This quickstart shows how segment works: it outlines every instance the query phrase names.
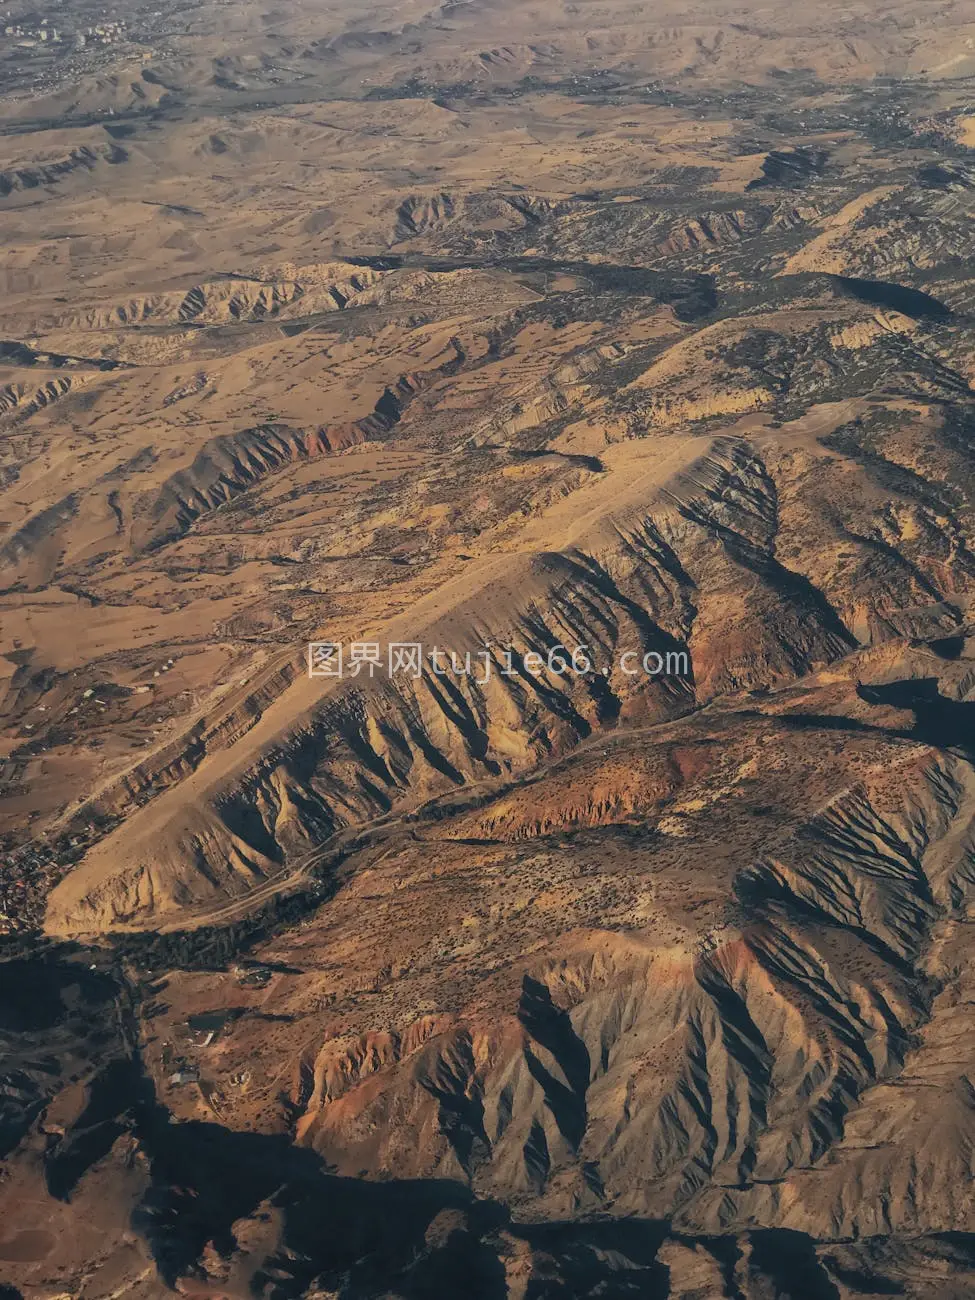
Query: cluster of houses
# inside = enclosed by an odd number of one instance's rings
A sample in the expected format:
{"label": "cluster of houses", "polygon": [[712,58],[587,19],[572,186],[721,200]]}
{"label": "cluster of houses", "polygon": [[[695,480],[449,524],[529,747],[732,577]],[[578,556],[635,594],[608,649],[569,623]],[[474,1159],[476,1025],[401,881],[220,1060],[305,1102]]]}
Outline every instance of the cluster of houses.
{"label": "cluster of houses", "polygon": [[111,45],[125,39],[127,34],[125,21],[121,20],[106,20],[65,34],[46,17],[37,22],[7,22],[3,28],[3,35],[14,43],[15,49],[32,50],[64,44],[79,50]]}

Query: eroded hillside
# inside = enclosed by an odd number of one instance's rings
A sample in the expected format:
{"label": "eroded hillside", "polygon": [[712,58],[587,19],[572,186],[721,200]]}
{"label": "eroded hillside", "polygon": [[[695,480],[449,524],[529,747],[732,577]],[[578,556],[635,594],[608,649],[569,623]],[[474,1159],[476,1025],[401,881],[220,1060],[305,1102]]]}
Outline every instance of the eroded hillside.
{"label": "eroded hillside", "polygon": [[[429,1297],[961,1297],[975,1289],[970,1031],[975,823],[973,115],[975,8],[870,7],[520,10],[504,3],[262,12],[239,0],[107,26],[80,4],[59,19],[67,39],[8,32],[0,145],[4,299],[0,305],[0,1039],[0,1285],[27,1297]],[[308,643],[378,646],[379,669],[310,676]],[[424,647],[420,671],[389,671],[389,645]]]}

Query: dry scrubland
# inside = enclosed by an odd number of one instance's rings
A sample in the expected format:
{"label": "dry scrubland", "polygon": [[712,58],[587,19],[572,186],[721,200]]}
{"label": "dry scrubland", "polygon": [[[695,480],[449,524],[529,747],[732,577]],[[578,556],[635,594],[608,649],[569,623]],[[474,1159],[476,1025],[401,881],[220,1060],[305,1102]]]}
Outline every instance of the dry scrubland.
{"label": "dry scrubland", "polygon": [[[58,16],[64,40],[0,45],[0,1111],[0,1296],[151,1300],[169,1294],[278,1300],[562,1300],[567,1297],[964,1297],[975,1293],[975,724],[974,392],[975,5],[629,5],[259,6],[203,3],[168,12],[137,8],[105,40],[76,38],[112,16],[79,4]],[[302,648],[310,639],[424,642],[465,653],[491,640],[525,656],[585,642],[603,674],[309,681]],[[620,657],[688,648],[688,678],[628,676]]]}

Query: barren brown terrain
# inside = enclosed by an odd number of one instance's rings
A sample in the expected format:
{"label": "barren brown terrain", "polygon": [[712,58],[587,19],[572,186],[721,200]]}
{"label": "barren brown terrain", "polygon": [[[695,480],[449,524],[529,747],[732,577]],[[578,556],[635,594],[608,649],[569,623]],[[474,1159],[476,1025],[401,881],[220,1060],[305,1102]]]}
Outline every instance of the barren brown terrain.
{"label": "barren brown terrain", "polygon": [[[952,1300],[975,1288],[975,2],[655,5],[458,0],[441,5],[192,0],[166,10],[65,0],[49,14],[12,0],[0,31],[0,1300],[467,1300],[671,1297],[686,1300]],[[343,646],[343,674],[309,673],[309,643]],[[389,645],[423,647],[419,671],[390,671]],[[352,646],[377,647],[379,666],[351,665]]]}

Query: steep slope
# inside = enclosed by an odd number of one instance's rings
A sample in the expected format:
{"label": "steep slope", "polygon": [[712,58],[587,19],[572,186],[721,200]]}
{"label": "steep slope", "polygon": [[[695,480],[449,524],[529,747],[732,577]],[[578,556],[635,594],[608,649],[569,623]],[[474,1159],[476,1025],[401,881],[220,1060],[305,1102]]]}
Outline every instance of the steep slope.
{"label": "steep slope", "polygon": [[3,22],[0,152],[0,1134],[1,1300],[158,1300],[168,1294],[272,1300],[559,1300],[628,1297],[959,1300],[975,1292],[970,910],[975,869],[972,144],[972,4],[805,7],[465,3],[129,6],[115,18],[66,0],[47,19],[14,6]]}

